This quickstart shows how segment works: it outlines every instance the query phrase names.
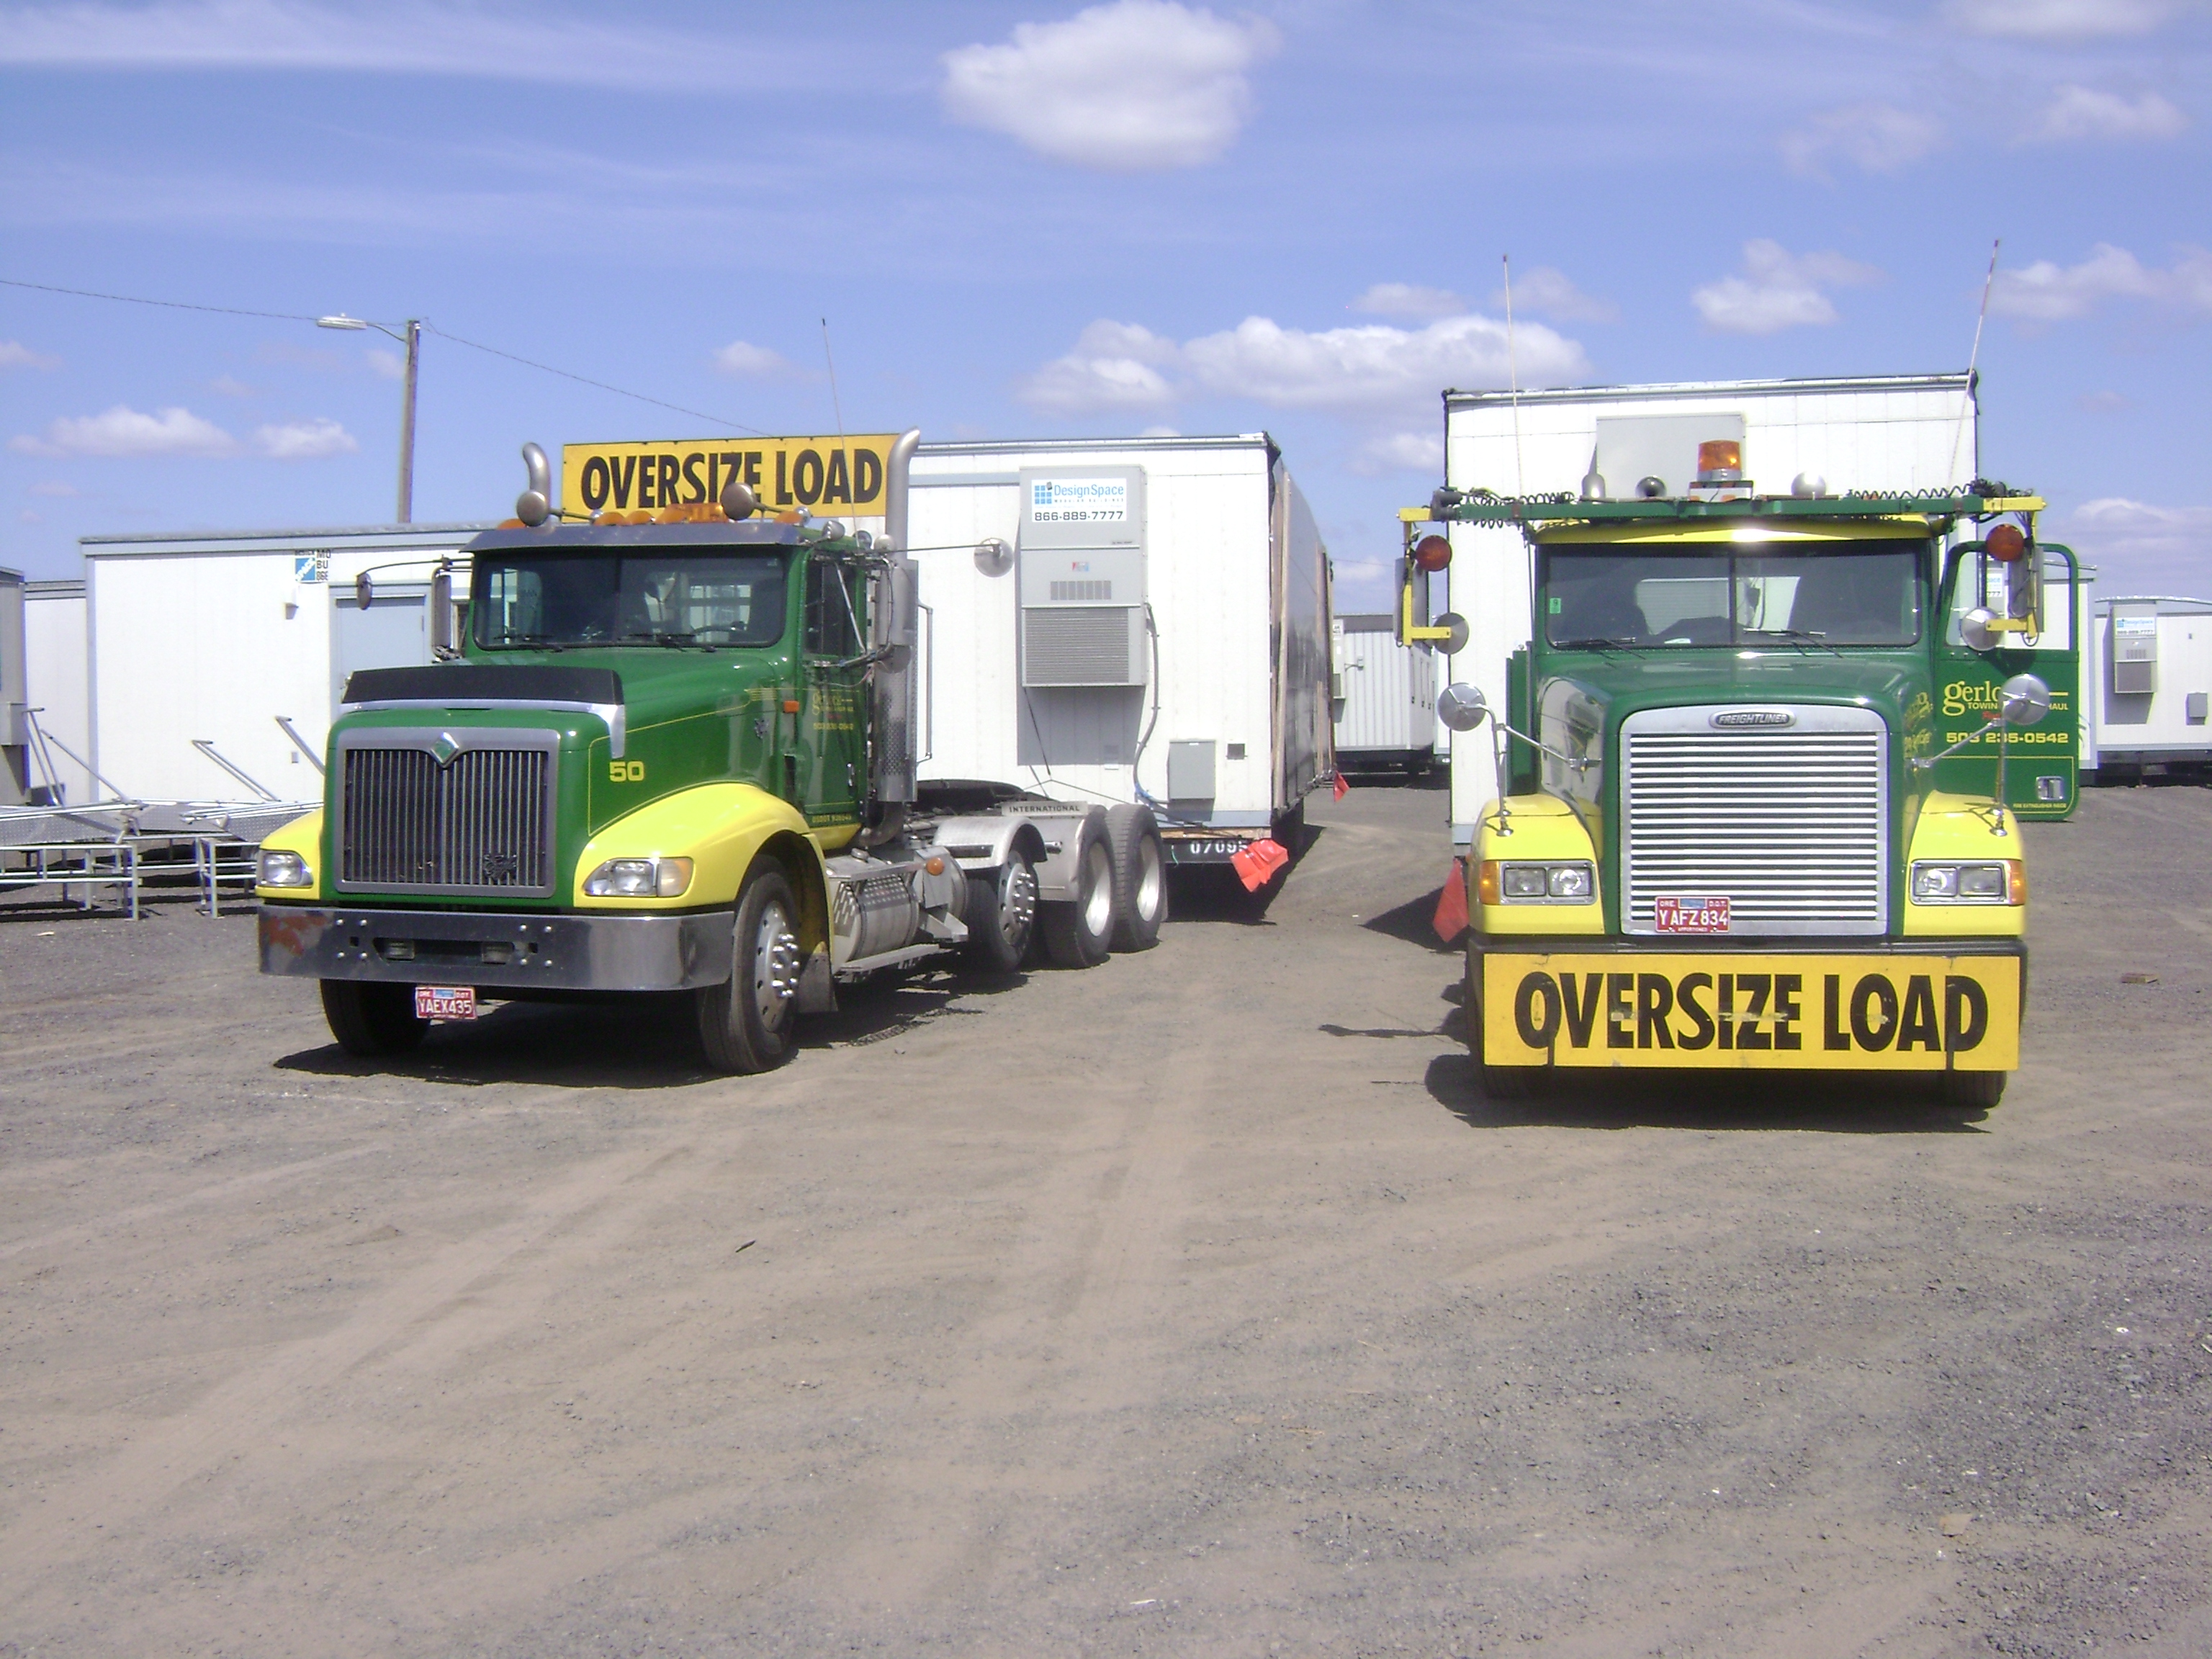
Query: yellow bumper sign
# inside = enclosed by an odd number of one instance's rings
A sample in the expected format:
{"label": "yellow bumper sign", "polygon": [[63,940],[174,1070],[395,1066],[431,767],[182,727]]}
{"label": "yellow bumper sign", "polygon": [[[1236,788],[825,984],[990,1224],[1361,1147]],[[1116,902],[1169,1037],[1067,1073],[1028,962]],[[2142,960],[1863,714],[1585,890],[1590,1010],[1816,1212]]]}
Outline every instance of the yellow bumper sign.
{"label": "yellow bumper sign", "polygon": [[802,506],[823,516],[884,516],[888,460],[895,434],[845,436],[708,439],[656,442],[568,445],[562,450],[562,502],[567,510],[646,509],[715,501],[732,478],[744,481],[768,514]]}
{"label": "yellow bumper sign", "polygon": [[1489,1065],[1615,1067],[2008,1071],[2018,1067],[2021,961],[2008,954],[1950,957],[1731,954],[1486,954],[1481,960],[1483,1058]]}

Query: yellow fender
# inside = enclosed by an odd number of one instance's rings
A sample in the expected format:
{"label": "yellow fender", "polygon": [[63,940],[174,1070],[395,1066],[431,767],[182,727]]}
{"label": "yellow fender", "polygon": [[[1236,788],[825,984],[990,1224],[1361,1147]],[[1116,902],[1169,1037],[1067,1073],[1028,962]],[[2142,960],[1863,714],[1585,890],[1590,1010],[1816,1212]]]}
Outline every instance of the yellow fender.
{"label": "yellow fender", "polygon": [[326,890],[322,857],[322,843],[325,813],[319,807],[289,823],[263,838],[260,848],[266,851],[291,852],[302,858],[313,878],[309,886],[274,888],[257,884],[256,896],[261,901],[280,902],[307,902],[322,900]]}
{"label": "yellow fender", "polygon": [[1476,932],[1488,935],[1601,934],[1604,932],[1601,879],[1594,879],[1591,899],[1584,903],[1509,903],[1485,902],[1484,871],[1504,861],[1588,861],[1597,872],[1597,854],[1591,838],[1571,805],[1556,796],[1542,793],[1505,798],[1502,821],[1497,804],[1482,815],[1468,872],[1468,911]]}
{"label": "yellow fender", "polygon": [[[1908,837],[1904,933],[1908,936],[1963,938],[2019,936],[2026,933],[2026,859],[2018,822],[2008,811],[1996,808],[1993,799],[1932,792],[1922,799]],[[2013,866],[2012,887],[2020,897],[2008,903],[1918,903],[1912,901],[1910,884],[1912,863],[1925,860],[2008,863]]]}
{"label": "yellow fender", "polygon": [[[801,948],[827,945],[826,884],[820,840],[791,804],[750,784],[722,781],[675,792],[609,823],[585,846],[572,874],[571,903],[577,911],[642,913],[708,908],[734,904],[744,875],[764,852],[781,861],[801,906]],[[591,872],[610,859],[688,857],[695,864],[690,884],[682,895],[672,898],[587,896],[581,888]]]}

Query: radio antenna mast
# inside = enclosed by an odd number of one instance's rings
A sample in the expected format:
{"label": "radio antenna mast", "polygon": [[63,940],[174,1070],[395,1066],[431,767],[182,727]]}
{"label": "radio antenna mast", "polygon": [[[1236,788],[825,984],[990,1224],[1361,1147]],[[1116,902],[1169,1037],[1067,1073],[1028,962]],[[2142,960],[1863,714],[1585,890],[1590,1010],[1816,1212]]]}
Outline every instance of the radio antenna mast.
{"label": "radio antenna mast", "polygon": [[852,456],[847,441],[827,321],[824,316],[820,321],[825,357],[833,402],[833,411],[838,440],[838,452],[847,470],[848,513],[851,507],[854,482]]}
{"label": "radio antenna mast", "polygon": [[1506,337],[1516,472],[1516,495],[1525,495],[1525,472],[1522,461],[1521,429],[1518,410],[1517,359],[1516,352],[1510,283],[1510,254],[1502,254]]}
{"label": "radio antenna mast", "polygon": [[[1972,348],[1965,395],[1945,484],[1948,489],[1955,479],[1960,449],[1967,420],[1976,404],[1976,379],[1979,350],[2002,241],[1998,237],[1993,243]],[[1978,430],[1975,471],[1979,474]]]}

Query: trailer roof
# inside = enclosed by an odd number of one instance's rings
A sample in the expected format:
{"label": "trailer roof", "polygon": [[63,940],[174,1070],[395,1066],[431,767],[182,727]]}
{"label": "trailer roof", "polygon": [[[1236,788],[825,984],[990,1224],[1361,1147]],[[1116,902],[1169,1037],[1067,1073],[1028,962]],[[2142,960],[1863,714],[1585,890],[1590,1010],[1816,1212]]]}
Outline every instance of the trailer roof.
{"label": "trailer roof", "polygon": [[1922,519],[1948,522],[1960,517],[1978,519],[2008,512],[2038,512],[2046,505],[2041,498],[2013,490],[2008,486],[1985,483],[1974,490],[1961,492],[1863,492],[1827,496],[1753,495],[1729,500],[1681,498],[1585,500],[1565,495],[1526,497],[1500,496],[1488,491],[1436,490],[1428,507],[1401,509],[1400,517],[1405,523],[1440,522],[1522,526],[1529,530],[1571,524],[1692,524],[1702,520],[1811,520]]}
{"label": "trailer roof", "polygon": [[1510,390],[1446,390],[1443,394],[1446,407],[1516,404],[1525,405],[1765,395],[1811,395],[1890,392],[1961,389],[1971,384],[1967,371],[1881,376],[1849,376],[1645,384]]}

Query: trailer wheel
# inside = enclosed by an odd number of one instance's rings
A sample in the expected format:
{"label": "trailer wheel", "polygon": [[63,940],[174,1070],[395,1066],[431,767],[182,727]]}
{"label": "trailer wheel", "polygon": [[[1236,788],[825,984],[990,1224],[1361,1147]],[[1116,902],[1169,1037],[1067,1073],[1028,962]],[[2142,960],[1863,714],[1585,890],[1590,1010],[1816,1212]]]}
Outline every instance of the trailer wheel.
{"label": "trailer wheel", "polygon": [[1944,1073],[1940,1087],[1942,1098],[1946,1104],[1960,1109],[1985,1110],[1995,1109],[2001,1102],[2010,1074],[2003,1072],[1955,1071]]}
{"label": "trailer wheel", "polygon": [[421,1043],[431,1024],[416,1014],[412,985],[344,980],[320,981],[321,1000],[328,1026],[342,1048],[349,1054],[363,1057],[387,1056],[410,1052]]}
{"label": "trailer wheel", "polygon": [[1112,864],[1115,919],[1113,949],[1136,952],[1154,947],[1170,909],[1164,854],[1156,817],[1147,806],[1125,804],[1108,808],[1108,839]]}
{"label": "trailer wheel", "polygon": [[979,971],[1000,977],[1018,972],[1030,949],[1037,914],[1037,881],[1029,857],[1018,848],[1010,849],[1007,861],[995,871],[970,872],[967,876],[967,896],[963,918],[969,930],[964,957]]}
{"label": "trailer wheel", "polygon": [[1042,932],[1048,954],[1054,965],[1065,969],[1087,969],[1104,963],[1110,952],[1115,915],[1113,859],[1108,841],[1086,827],[1075,856],[1075,898],[1041,907]]}
{"label": "trailer wheel", "polygon": [[701,1044],[709,1066],[722,1072],[751,1074],[774,1069],[790,1057],[796,1017],[795,998],[804,963],[794,928],[799,908],[787,878],[771,859],[756,862],[741,890],[734,919],[733,972],[730,981],[693,992]]}

